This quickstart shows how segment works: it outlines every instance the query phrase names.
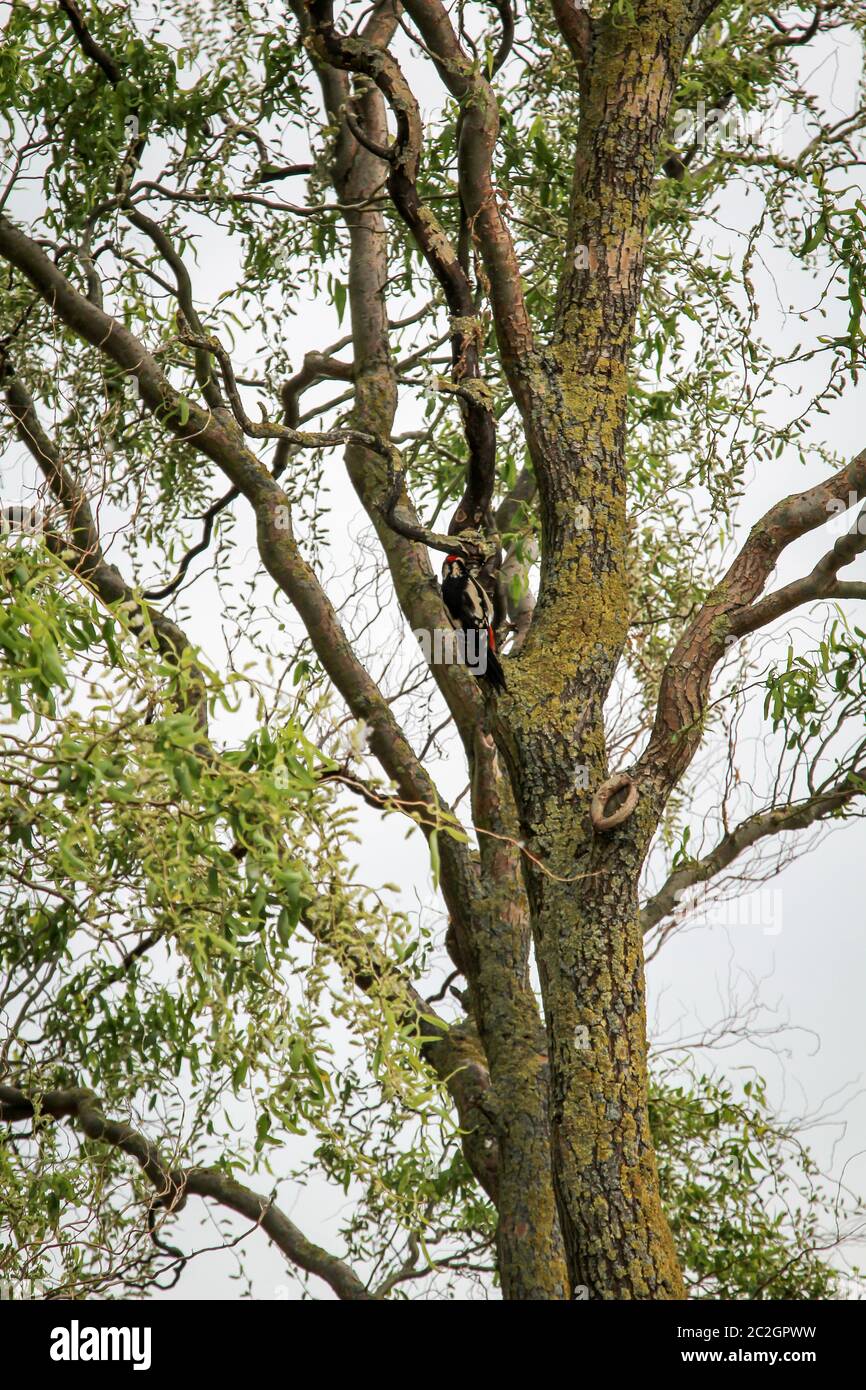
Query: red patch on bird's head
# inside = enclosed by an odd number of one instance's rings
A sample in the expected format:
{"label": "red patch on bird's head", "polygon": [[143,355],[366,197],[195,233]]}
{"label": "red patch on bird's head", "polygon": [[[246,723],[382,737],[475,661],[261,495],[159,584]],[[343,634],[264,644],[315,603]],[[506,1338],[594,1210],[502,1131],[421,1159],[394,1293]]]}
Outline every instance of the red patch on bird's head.
{"label": "red patch on bird's head", "polygon": [[450,554],[446,556],[445,564],[460,563],[460,557],[454,554]]}

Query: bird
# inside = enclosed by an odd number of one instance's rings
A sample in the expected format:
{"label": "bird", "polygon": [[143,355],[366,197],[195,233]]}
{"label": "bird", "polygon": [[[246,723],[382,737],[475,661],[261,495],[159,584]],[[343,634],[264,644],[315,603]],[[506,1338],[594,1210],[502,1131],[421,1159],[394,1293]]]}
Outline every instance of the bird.
{"label": "bird", "polygon": [[473,576],[468,565],[459,555],[449,553],[443,565],[441,587],[443,601],[456,626],[465,634],[475,634],[474,639],[465,642],[465,664],[477,679],[485,678],[496,691],[507,690],[503,668],[496,651],[496,641],[493,626],[493,604],[487,592]]}

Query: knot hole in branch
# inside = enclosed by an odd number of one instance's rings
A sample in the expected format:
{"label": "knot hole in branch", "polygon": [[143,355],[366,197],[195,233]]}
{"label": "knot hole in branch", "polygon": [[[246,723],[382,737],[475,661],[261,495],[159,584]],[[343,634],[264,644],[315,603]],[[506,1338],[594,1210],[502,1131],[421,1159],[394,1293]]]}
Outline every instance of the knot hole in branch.
{"label": "knot hole in branch", "polygon": [[591,821],[596,831],[607,831],[615,828],[626,821],[634,810],[638,799],[638,785],[628,773],[619,773],[609,778],[598,787],[592,799],[590,810]]}

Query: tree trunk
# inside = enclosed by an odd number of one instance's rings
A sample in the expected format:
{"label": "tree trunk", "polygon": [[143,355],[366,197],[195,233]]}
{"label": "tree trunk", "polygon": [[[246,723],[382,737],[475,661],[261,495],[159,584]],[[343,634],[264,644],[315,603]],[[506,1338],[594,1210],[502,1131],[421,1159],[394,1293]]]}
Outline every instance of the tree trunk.
{"label": "tree trunk", "polygon": [[593,1298],[677,1298],[685,1295],[670,1230],[662,1210],[648,1117],[644,967],[637,898],[638,876],[653,828],[648,801],[619,830],[595,831],[590,818],[590,798],[609,775],[602,708],[619,662],[628,628],[625,432],[629,357],[642,277],[652,181],[673,91],[688,39],[682,5],[661,0],[637,6],[636,27],[610,16],[595,28],[593,57],[581,102],[570,235],[556,340],[537,360],[534,381],[519,394],[539,486],[543,534],[539,601],[525,646],[509,665],[510,694],[498,717],[497,735],[510,768],[527,849],[526,874],[547,1026],[551,1069],[551,1158],[559,1214],[573,1289]]}

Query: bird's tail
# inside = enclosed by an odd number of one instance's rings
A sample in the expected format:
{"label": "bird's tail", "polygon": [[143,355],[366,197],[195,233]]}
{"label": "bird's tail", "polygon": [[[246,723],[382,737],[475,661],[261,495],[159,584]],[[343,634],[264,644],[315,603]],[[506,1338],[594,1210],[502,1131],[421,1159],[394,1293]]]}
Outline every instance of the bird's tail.
{"label": "bird's tail", "polygon": [[489,629],[486,656],[486,668],[484,675],[494,689],[506,692],[507,688],[503,669],[495,648],[495,641],[492,631]]}

